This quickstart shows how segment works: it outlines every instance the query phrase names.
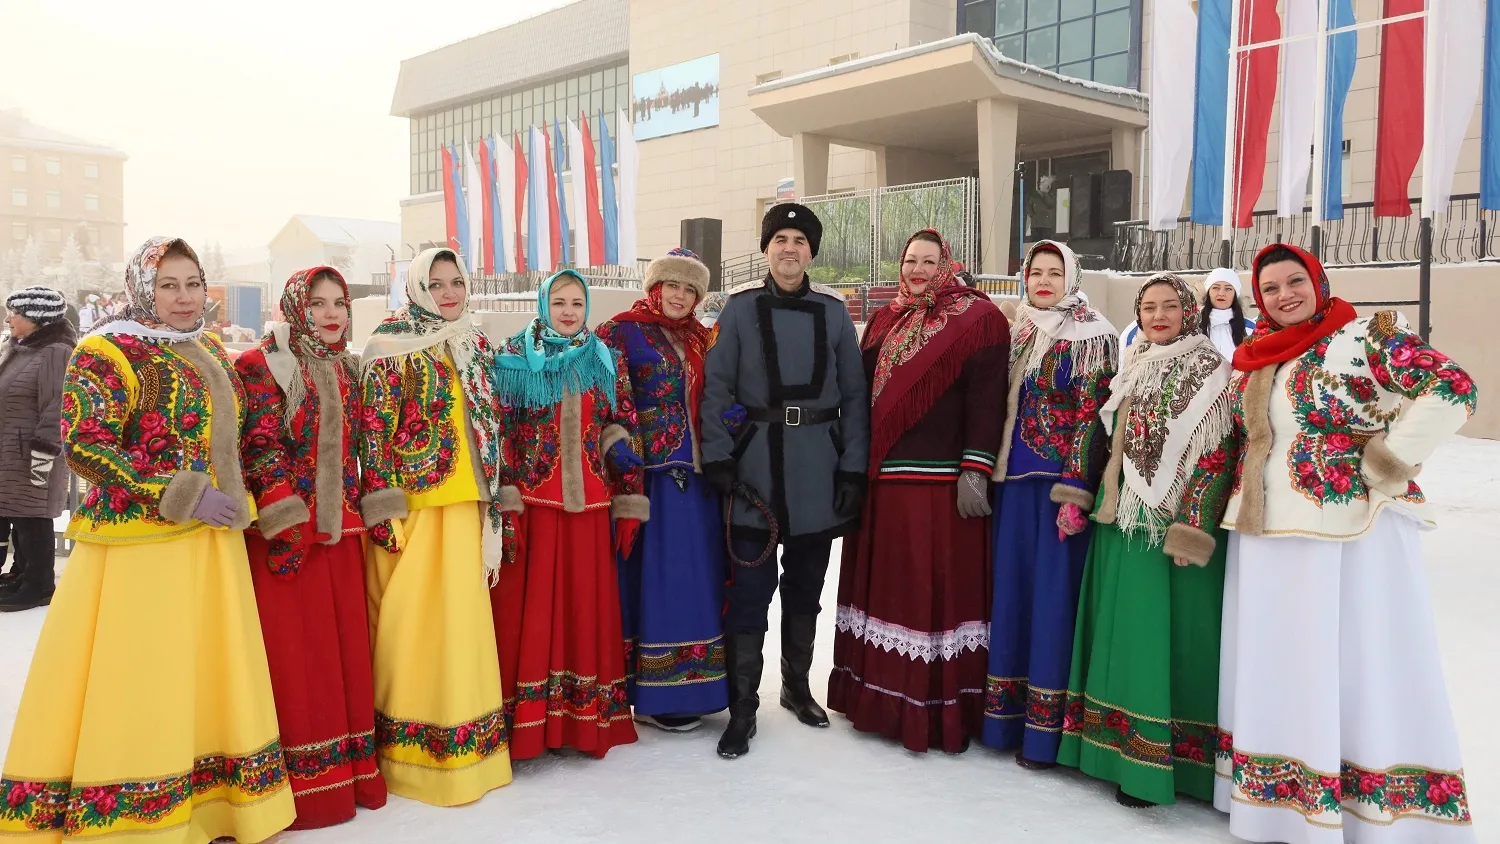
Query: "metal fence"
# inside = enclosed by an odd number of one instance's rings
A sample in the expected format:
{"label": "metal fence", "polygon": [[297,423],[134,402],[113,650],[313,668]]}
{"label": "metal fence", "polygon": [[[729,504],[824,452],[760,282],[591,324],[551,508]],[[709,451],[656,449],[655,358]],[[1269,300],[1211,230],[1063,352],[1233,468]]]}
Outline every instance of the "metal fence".
{"label": "metal fence", "polygon": [[[1372,202],[1345,203],[1344,218],[1321,223],[1319,251],[1326,266],[1352,266],[1372,264],[1416,264],[1420,261],[1419,218],[1421,199],[1409,199],[1413,215],[1406,217],[1376,217]],[[1111,268],[1124,272],[1185,271],[1206,272],[1222,263],[1222,226],[1196,224],[1182,217],[1174,229],[1164,232],[1148,231],[1146,221],[1133,221],[1116,224]],[[1497,258],[1500,245],[1496,235],[1500,212],[1481,210],[1477,193],[1453,197],[1446,214],[1433,221],[1432,263],[1464,263]],[[1277,217],[1275,211],[1255,211],[1250,228],[1231,231],[1231,266],[1246,270],[1259,250],[1272,243],[1289,243],[1312,249],[1313,209],[1305,208],[1301,214],[1288,218]]]}
{"label": "metal fence", "polygon": [[925,228],[937,229],[950,243],[954,259],[971,267],[977,244],[978,202],[977,179],[959,178],[823,196],[805,197],[801,201],[817,214],[824,227],[817,261],[808,271],[814,282],[826,284],[848,284],[892,282],[899,278],[899,264],[903,246],[912,233]]}

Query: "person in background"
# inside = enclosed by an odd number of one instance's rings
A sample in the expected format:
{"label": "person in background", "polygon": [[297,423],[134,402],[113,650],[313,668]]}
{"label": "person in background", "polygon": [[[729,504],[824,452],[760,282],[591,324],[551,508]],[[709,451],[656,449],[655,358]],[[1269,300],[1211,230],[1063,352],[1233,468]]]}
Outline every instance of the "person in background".
{"label": "person in background", "polygon": [[377,755],[389,792],[436,806],[468,804],[512,780],[500,673],[487,588],[498,576],[505,549],[506,507],[520,508],[519,494],[505,483],[499,409],[490,378],[491,345],[474,321],[468,294],[469,278],[457,252],[435,247],[415,256],[407,277],[407,304],[379,325],[364,347],[360,425],[361,515],[371,541],[366,550],[366,586],[372,643]]}
{"label": "person in background", "polygon": [[1219,268],[1212,271],[1206,278],[1200,318],[1203,330],[1226,360],[1233,357],[1235,349],[1244,342],[1254,329],[1256,322],[1244,316],[1241,298],[1241,281],[1238,273],[1231,269]]}
{"label": "person in background", "polygon": [[246,537],[286,760],[297,807],[296,830],[327,826],[353,819],[357,806],[375,810],[386,803],[386,785],[376,763],[373,687],[364,577],[363,525],[359,513],[357,434],[361,418],[358,361],[346,350],[350,316],[346,283],[336,269],[322,266],[294,273],[285,286],[280,303],[286,318],[258,346],[242,353],[234,363],[247,391],[249,433],[244,451],[245,478],[259,508],[259,520]]}
{"label": "person in background", "polygon": [[1237,455],[1230,419],[1229,366],[1204,333],[1195,290],[1176,275],[1165,273],[1151,277],[1137,293],[1135,310],[1144,338],[1128,355],[1125,369],[1111,384],[1111,397],[1101,410],[1113,443],[1093,515],[1095,523],[1078,608],[1059,762],[1117,785],[1116,801],[1129,807],[1174,803],[1177,791],[1207,801],[1212,800],[1216,741],[1219,645],[1225,541],[1217,527],[1233,483],[1232,467]]}
{"label": "person in background", "polygon": [[548,277],[538,292],[538,316],[503,344],[493,361],[496,392],[505,416],[506,456],[525,508],[518,523],[520,553],[502,569],[491,599],[514,757],[524,760],[567,747],[602,759],[611,748],[638,740],[629,707],[616,554],[629,558],[640,526],[649,519],[650,503],[643,491],[643,461],[631,443],[637,419],[627,365],[587,327],[589,296],[586,280],[572,269]]}
{"label": "person in background", "polygon": [[78,328],[80,333],[86,333],[101,323],[105,316],[104,310],[101,303],[101,297],[93,293],[86,295],[85,304],[79,311],[79,323]]}
{"label": "person in background", "polygon": [[0,518],[5,521],[13,552],[12,578],[0,585],[0,612],[25,610],[49,604],[55,589],[55,543],[53,522],[66,508],[69,471],[64,460],[58,460],[63,451],[59,424],[64,375],[77,340],[73,327],[65,318],[64,296],[48,287],[28,287],[13,292],[5,299],[11,336],[0,347]]}
{"label": "person in background", "polygon": [[[807,726],[828,727],[828,716],[812,695],[809,684],[818,612],[833,540],[856,530],[867,483],[869,402],[857,332],[841,294],[812,282],[806,271],[818,252],[823,226],[811,210],[795,202],[775,205],[763,218],[760,244],[770,266],[767,278],[733,291],[715,327],[716,339],[707,357],[705,390],[700,419],[704,476],[728,500],[731,567],[725,618],[731,688],[731,719],[717,746],[720,757],[735,758],[747,753],[754,733],[769,609],[779,585],[781,600],[782,704]],[[738,403],[746,408],[746,424],[733,435],[723,421]],[[776,547],[783,547],[779,584]]]}
{"label": "person in background", "polygon": [[284,830],[295,818],[243,533],[257,515],[242,475],[240,453],[245,407],[243,387],[219,344],[202,332],[206,288],[197,254],[181,239],[151,238],[136,251],[125,270],[131,305],[124,318],[81,340],[69,364],[61,398],[62,438],[69,467],[91,487],[72,517],[67,534],[76,543],[41,631],[0,778],[0,793],[10,797],[0,814],[0,836],[57,841],[80,832],[126,840],[211,841],[222,836],[253,844]]}
{"label": "person in background", "polygon": [[1019,305],[1010,353],[1009,400],[994,473],[994,571],[983,743],[998,749],[1020,748],[1015,759],[1024,767],[1037,770],[1054,766],[1061,732],[1078,597],[1088,545],[1088,519],[1107,457],[1107,443],[1099,413],[1107,398],[1118,358],[1116,330],[1083,297],[1080,264],[1067,245],[1043,240],[1032,248],[1023,267],[1026,299]]}
{"label": "person in background", "polygon": [[594,331],[602,341],[618,352],[631,377],[638,424],[633,440],[645,463],[645,490],[655,517],[644,524],[634,550],[620,565],[622,612],[630,654],[627,665],[635,719],[675,732],[701,727],[700,715],[724,709],[728,704],[722,613],[726,567],[721,500],[701,476],[699,425],[704,363],[711,332],[694,316],[694,307],[707,293],[710,271],[691,251],[678,248],[648,264],[644,279],[645,297]]}
{"label": "person in background", "polygon": [[952,273],[949,247],[934,229],[914,233],[903,250],[899,296],[872,316],[861,343],[871,399],[870,489],[857,535],[843,545],[833,663],[828,692],[829,708],[846,714],[856,729],[880,734],[920,753],[934,746],[952,754],[963,751],[983,727],[991,571],[989,480],[1006,415],[1009,324],[985,295],[960,283]]}
{"label": "person in background", "polygon": [[1293,245],[1273,244],[1253,261],[1252,290],[1261,315],[1252,337],[1235,351],[1234,420],[1244,446],[1223,525],[1230,534],[1224,596],[1215,807],[1230,814],[1230,833],[1245,840],[1313,844],[1365,841],[1432,843],[1475,841],[1457,731],[1449,704],[1419,533],[1434,524],[1416,477],[1435,451],[1467,421],[1477,406],[1477,385],[1458,364],[1417,337],[1395,311],[1361,319],[1351,304],[1332,296],[1327,275],[1317,258]]}

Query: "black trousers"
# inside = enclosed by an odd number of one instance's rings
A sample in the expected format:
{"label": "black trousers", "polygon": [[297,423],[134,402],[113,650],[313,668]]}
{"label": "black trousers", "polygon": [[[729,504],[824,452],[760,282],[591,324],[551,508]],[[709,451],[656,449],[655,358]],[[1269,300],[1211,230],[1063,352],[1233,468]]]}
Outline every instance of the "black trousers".
{"label": "black trousers", "polygon": [[[769,607],[780,585],[783,614],[793,615],[817,615],[820,610],[819,600],[823,589],[831,551],[832,539],[805,540],[793,537],[782,542],[780,558],[781,570],[779,579],[775,552],[761,565],[753,568],[731,563],[730,580],[726,589],[725,634],[764,632],[768,630]],[[733,543],[734,554],[738,559],[753,561],[764,551],[764,543],[737,539]]]}
{"label": "black trousers", "polygon": [[55,560],[56,550],[53,519],[44,518],[12,518],[10,522],[10,552],[13,562],[12,571],[18,574],[20,579],[16,594],[23,596],[49,597],[55,590]]}

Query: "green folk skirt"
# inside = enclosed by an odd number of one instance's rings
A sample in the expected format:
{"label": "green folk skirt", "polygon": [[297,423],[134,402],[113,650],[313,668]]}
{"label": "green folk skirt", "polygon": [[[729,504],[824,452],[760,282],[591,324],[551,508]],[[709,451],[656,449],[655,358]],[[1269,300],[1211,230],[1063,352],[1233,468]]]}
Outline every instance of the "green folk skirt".
{"label": "green folk skirt", "polygon": [[1096,525],[1085,569],[1076,626],[1059,762],[1099,779],[1117,783],[1127,795],[1158,804],[1172,804],[1178,792],[1209,802],[1213,796],[1221,619],[1227,537],[1225,531],[1215,531],[1216,549],[1207,566],[1180,567],[1138,533],[1127,535],[1113,525]]}

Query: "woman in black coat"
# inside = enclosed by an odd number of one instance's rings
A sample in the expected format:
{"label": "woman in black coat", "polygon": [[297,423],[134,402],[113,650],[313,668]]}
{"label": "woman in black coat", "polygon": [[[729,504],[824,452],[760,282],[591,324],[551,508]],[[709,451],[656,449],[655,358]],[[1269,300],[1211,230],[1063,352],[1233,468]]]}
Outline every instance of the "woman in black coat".
{"label": "woman in black coat", "polygon": [[0,519],[9,522],[13,577],[0,588],[0,612],[18,611],[48,605],[55,587],[55,546],[53,520],[63,512],[66,503],[68,471],[61,455],[60,408],[64,374],[77,339],[73,325],[66,318],[66,304],[61,292],[45,287],[30,287],[13,292],[5,299],[10,336],[0,349]]}

